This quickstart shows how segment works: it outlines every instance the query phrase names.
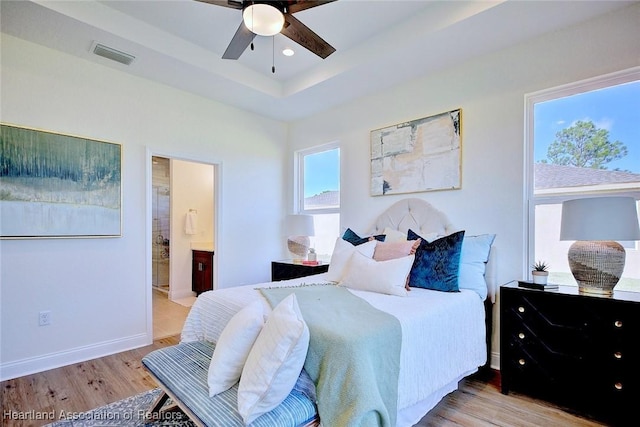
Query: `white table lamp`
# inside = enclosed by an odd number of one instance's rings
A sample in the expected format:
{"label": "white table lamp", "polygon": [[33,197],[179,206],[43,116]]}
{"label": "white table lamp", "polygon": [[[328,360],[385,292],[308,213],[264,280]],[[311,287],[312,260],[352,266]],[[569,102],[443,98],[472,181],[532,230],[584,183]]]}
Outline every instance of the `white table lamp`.
{"label": "white table lamp", "polygon": [[288,238],[287,239],[287,245],[294,261],[306,259],[310,244],[309,236],[313,236],[315,234],[314,225],[314,219],[312,215],[305,215],[299,214],[297,215],[288,215],[285,222],[285,227]]}
{"label": "white table lamp", "polygon": [[578,284],[581,293],[586,293],[611,295],[623,272],[625,261],[625,250],[617,241],[640,240],[640,231],[636,206],[636,200],[632,197],[597,197],[563,201],[560,240],[575,240],[568,251],[568,260],[571,271]]}

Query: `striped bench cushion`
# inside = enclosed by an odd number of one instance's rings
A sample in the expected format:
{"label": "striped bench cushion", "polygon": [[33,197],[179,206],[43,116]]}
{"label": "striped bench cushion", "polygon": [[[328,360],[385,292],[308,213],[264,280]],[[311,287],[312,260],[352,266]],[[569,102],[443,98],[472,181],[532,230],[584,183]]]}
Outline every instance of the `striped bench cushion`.
{"label": "striped bench cushion", "polygon": [[[241,427],[245,425],[237,409],[237,384],[230,389],[211,398],[208,394],[207,373],[215,344],[205,341],[183,343],[154,351],[145,356],[142,361],[145,367],[161,382],[161,386],[171,391],[179,401],[194,413],[204,425],[211,427]],[[314,384],[304,370],[303,370],[294,388],[284,402],[270,412],[261,416],[252,423],[251,427],[294,427],[306,425],[316,419],[315,394]]]}

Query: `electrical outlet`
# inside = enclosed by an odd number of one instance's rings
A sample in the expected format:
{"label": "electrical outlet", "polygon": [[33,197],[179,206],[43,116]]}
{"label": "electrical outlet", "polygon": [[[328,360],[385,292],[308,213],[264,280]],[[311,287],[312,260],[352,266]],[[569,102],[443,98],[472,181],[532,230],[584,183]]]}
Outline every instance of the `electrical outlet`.
{"label": "electrical outlet", "polygon": [[40,311],[39,314],[39,326],[43,326],[50,325],[51,323],[51,311],[46,310],[48,311]]}

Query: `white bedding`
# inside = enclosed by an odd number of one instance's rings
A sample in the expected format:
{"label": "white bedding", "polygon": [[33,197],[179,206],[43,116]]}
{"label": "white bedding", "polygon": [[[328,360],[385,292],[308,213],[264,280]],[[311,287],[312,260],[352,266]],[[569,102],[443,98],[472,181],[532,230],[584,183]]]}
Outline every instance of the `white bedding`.
{"label": "white bedding", "polygon": [[[369,302],[374,307],[395,316],[400,322],[402,329],[402,345],[399,377],[398,408],[402,410],[431,397],[443,389],[451,391],[450,384],[473,371],[486,362],[485,316],[483,303],[474,291],[464,290],[458,293],[450,293],[413,288],[407,297],[392,296],[363,291],[349,290],[354,294]],[[184,342],[202,340],[216,342],[229,319],[243,307],[256,300],[262,300],[267,313],[271,310],[269,304],[255,288],[260,287],[292,286],[304,283],[324,283],[327,273],[298,279],[222,289],[201,294],[193,306],[185,322],[181,338]]]}

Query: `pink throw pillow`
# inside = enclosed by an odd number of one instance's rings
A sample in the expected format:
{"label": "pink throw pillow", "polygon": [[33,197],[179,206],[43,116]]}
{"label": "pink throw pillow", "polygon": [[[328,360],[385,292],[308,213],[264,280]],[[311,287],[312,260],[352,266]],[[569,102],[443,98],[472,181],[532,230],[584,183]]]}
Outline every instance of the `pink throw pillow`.
{"label": "pink throw pillow", "polygon": [[403,257],[414,254],[420,243],[418,240],[404,241],[388,242],[378,242],[373,255],[373,259],[377,261],[384,261]]}

